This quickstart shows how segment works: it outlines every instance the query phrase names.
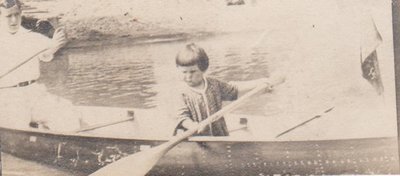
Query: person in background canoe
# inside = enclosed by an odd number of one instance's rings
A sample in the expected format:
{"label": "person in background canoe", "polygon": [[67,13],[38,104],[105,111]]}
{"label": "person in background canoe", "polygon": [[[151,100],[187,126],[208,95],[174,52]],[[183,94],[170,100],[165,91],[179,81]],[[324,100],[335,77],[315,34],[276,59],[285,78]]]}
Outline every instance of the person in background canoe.
{"label": "person in background canoe", "polygon": [[[73,116],[71,110],[59,111],[72,106],[70,102],[54,95],[48,93],[45,86],[37,82],[40,75],[40,69],[39,67],[40,61],[48,62],[52,60],[54,55],[59,49],[65,45],[67,41],[64,30],[61,28],[55,30],[52,40],[40,34],[25,29],[21,27],[21,3],[17,0],[0,0],[0,50],[1,56],[0,61],[2,65],[0,68],[0,80],[1,116],[0,125],[7,124],[14,127],[20,127],[24,128],[30,126],[41,126],[55,130],[66,130],[77,129],[79,123],[77,120],[67,119],[66,115]],[[30,58],[43,49],[47,49],[32,59],[28,61],[28,58]]]}
{"label": "person in background canoe", "polygon": [[[176,65],[182,77],[182,81],[187,85],[180,91],[181,99],[178,109],[178,124],[175,133],[180,130],[185,130],[197,127],[197,124],[221,109],[223,101],[232,101],[237,99],[239,95],[252,89],[263,83],[270,84],[269,89],[273,88],[268,78],[263,78],[255,80],[247,81],[227,82],[207,76],[206,77],[206,72],[209,66],[209,59],[204,49],[192,43],[185,46],[185,48],[178,53],[176,57]],[[205,136],[228,136],[229,134],[224,118],[221,118],[203,129],[199,131],[196,135]]]}

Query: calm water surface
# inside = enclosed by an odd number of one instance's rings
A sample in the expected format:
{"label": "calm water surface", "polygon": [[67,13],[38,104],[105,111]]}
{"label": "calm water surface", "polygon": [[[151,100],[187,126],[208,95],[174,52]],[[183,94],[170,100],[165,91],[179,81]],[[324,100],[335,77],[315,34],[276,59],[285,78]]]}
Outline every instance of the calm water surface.
{"label": "calm water surface", "polygon": [[120,46],[108,46],[92,48],[70,49],[64,51],[57,61],[47,64],[43,66],[42,82],[46,84],[51,92],[70,100],[75,104],[80,105],[110,106],[119,107],[148,108],[154,108],[168,100],[167,96],[169,93],[179,81],[178,75],[175,66],[174,59],[177,52],[188,42],[195,42],[204,48],[209,56],[210,60],[210,67],[207,73],[212,76],[228,81],[235,80],[247,80],[269,76],[270,67],[281,58],[278,54],[272,55],[270,50],[275,49],[274,46],[267,46],[260,38],[264,33],[251,33],[253,34],[228,35],[203,39],[199,39],[192,41],[184,41],[169,43],[148,44]]}

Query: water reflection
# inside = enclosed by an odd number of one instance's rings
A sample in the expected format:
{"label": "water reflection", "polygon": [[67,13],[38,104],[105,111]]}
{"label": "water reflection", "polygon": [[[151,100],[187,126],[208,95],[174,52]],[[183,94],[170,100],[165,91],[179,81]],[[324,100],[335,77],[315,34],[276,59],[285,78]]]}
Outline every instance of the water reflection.
{"label": "water reflection", "polygon": [[[155,106],[151,104],[151,97],[155,97],[156,93],[152,88],[155,83],[154,72],[154,64],[147,52],[143,51],[144,48],[120,48],[113,47],[109,48],[93,48],[85,51],[79,50],[72,50],[62,53],[64,58],[58,60],[68,60],[68,70],[63,69],[59,70],[58,75],[65,75],[57,78],[65,79],[62,84],[51,84],[56,78],[51,76],[52,72],[48,72],[43,75],[44,81],[51,92],[61,95],[71,100],[76,104],[109,106],[132,107],[140,107],[149,108]],[[48,65],[48,67],[60,67],[58,63],[53,63],[52,65]]]}

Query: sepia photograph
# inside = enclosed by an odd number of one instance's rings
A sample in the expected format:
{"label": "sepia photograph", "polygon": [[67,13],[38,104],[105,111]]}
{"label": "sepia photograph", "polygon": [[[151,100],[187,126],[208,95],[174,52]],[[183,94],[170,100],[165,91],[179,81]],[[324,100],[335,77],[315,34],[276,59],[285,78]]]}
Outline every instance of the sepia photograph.
{"label": "sepia photograph", "polygon": [[197,176],[334,175],[373,175],[400,174],[397,107],[396,102],[396,76],[400,53],[400,4],[395,0],[156,0],[149,1],[125,0],[0,0],[0,123],[1,175],[6,176]]}

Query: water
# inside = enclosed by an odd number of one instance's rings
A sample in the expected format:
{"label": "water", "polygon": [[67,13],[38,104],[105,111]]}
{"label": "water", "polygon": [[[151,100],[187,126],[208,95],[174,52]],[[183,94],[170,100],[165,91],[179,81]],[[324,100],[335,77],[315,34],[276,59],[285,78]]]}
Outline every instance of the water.
{"label": "water", "polygon": [[[63,52],[61,56],[57,61],[45,65],[41,80],[48,87],[50,92],[71,100],[74,104],[81,105],[109,106],[122,107],[147,108],[154,108],[159,106],[162,100],[179,80],[176,68],[174,62],[175,55],[185,44],[192,41],[179,41],[181,42],[150,44],[146,44],[133,46],[110,46],[93,48],[77,49],[72,49]],[[253,47],[258,41],[261,33],[251,34],[225,35],[217,37],[193,40],[201,46],[204,47],[210,58],[210,67],[206,74],[228,81],[235,80],[249,80],[258,78],[269,77],[270,63],[281,59],[279,55],[274,55],[270,53],[271,48],[259,44]]]}

